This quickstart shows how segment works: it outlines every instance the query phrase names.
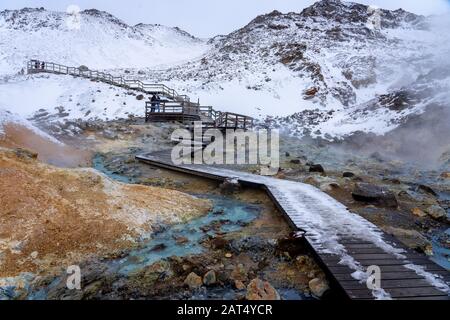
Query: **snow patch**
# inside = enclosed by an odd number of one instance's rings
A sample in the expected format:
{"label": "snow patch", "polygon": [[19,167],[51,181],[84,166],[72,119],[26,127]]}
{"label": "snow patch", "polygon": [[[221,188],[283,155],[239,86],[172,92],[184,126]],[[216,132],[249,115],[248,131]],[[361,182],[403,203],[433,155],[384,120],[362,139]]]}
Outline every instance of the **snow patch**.
{"label": "snow patch", "polygon": [[31,130],[38,135],[54,143],[62,145],[63,143],[41,130],[35,126],[29,121],[17,114],[11,113],[10,111],[0,108],[0,135],[4,134],[4,125],[9,124],[19,125],[27,128],[27,129]]}

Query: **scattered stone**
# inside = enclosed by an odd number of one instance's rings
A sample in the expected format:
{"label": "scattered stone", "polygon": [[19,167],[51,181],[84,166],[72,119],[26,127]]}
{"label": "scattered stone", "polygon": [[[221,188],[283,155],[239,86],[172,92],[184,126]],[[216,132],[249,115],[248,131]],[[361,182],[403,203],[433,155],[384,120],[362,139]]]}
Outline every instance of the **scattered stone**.
{"label": "scattered stone", "polygon": [[288,157],[290,157],[290,153],[289,152],[285,152],[285,156]]}
{"label": "scattered stone", "polygon": [[152,247],[150,251],[161,251],[167,248],[167,246],[163,243],[159,244],[158,244],[153,247]]}
{"label": "scattered stone", "polygon": [[136,99],[139,100],[143,100],[144,99],[144,95],[140,94],[136,96]]}
{"label": "scattered stone", "polygon": [[87,67],[88,66],[82,65],[77,68],[81,71],[89,71],[89,68]]}
{"label": "scattered stone", "polygon": [[232,256],[232,254],[230,253],[226,253],[225,256],[227,258],[231,258]]}
{"label": "scattered stone", "polygon": [[426,185],[421,184],[421,185],[418,186],[418,190],[425,192],[434,196],[437,196],[437,193],[430,187]]}
{"label": "scattered stone", "polygon": [[247,276],[247,271],[244,266],[243,264],[238,264],[233,270],[231,273],[230,278],[233,280],[239,280],[243,281],[247,280],[248,274]]}
{"label": "scattered stone", "polygon": [[315,87],[312,87],[304,91],[304,95],[307,97],[312,97],[316,95],[319,90],[319,89]]}
{"label": "scattered stone", "polygon": [[147,284],[151,284],[159,280],[161,280],[167,277],[169,277],[173,276],[173,272],[171,269],[170,264],[169,262],[164,260],[160,260],[147,267],[142,275],[140,275],[139,279]]}
{"label": "scattered stone", "polygon": [[241,281],[239,280],[235,280],[234,284],[236,289],[240,290],[244,290],[246,288],[245,284]]}
{"label": "scattered stone", "polygon": [[107,139],[113,140],[118,139],[118,135],[117,133],[110,130],[105,130],[104,132],[103,130],[102,136]]}
{"label": "scattered stone", "polygon": [[214,249],[223,249],[227,247],[228,247],[229,243],[228,240],[227,240],[222,237],[216,237],[210,240],[211,246]]}
{"label": "scattered stone", "polygon": [[414,215],[421,218],[426,216],[427,214],[420,209],[418,208],[413,208],[411,211],[413,215]]}
{"label": "scattered stone", "polygon": [[315,278],[311,280],[310,280],[308,285],[313,295],[319,298],[321,298],[324,294],[325,292],[329,290],[329,288],[328,283],[323,279],[319,278]]}
{"label": "scattered stone", "polygon": [[446,179],[450,179],[450,172],[442,172],[440,176],[441,178]]}
{"label": "scattered stone", "polygon": [[189,239],[185,237],[181,236],[177,237],[175,237],[175,240],[177,244],[185,244],[189,242]]}
{"label": "scattered stone", "polygon": [[324,173],[325,171],[322,165],[318,164],[311,164],[309,170],[309,172],[315,172]]}
{"label": "scattered stone", "polygon": [[193,272],[191,272],[186,278],[184,282],[184,284],[188,286],[191,289],[195,289],[201,287],[202,283],[202,278],[195,273]]}
{"label": "scattered stone", "polygon": [[343,172],[343,177],[350,178],[354,177],[355,175],[354,173],[350,172]]}
{"label": "scattered stone", "polygon": [[398,205],[397,200],[393,192],[379,186],[374,185],[367,183],[356,183],[355,187],[352,193],[352,197],[357,201],[372,203],[376,203],[383,206],[390,207],[397,207]]}
{"label": "scattered stone", "polygon": [[423,252],[427,254],[432,252],[432,245],[422,234],[415,230],[411,230],[387,226],[383,228],[387,233],[392,235],[399,239],[399,240],[409,248]]}
{"label": "scattered stone", "polygon": [[334,190],[338,189],[341,187],[336,183],[324,183],[319,186],[320,190],[326,192],[330,192]]}
{"label": "scattered stone", "polygon": [[434,219],[438,220],[443,218],[447,215],[445,210],[441,207],[437,205],[432,205],[426,209],[426,212]]}
{"label": "scattered stone", "polygon": [[380,153],[379,152],[375,152],[371,154],[370,157],[371,158],[380,162],[383,162],[384,160],[384,159]]}
{"label": "scattered stone", "polygon": [[300,164],[301,163],[300,159],[292,159],[291,158],[290,163],[295,164]]}
{"label": "scattered stone", "polygon": [[14,153],[18,158],[25,159],[37,159],[38,155],[38,153],[32,151],[27,149],[21,148],[16,148],[15,150],[14,148]]}
{"label": "scattered stone", "polygon": [[247,291],[246,298],[248,300],[280,300],[280,296],[276,289],[271,286],[267,281],[263,281],[257,278],[256,278],[251,281],[247,287]]}
{"label": "scattered stone", "polygon": [[230,179],[227,179],[219,186],[220,190],[224,193],[233,193],[239,191],[240,187],[240,184],[239,184],[237,179],[233,178],[228,178]]}
{"label": "scattered stone", "polygon": [[215,284],[217,280],[216,277],[215,271],[213,270],[209,270],[203,277],[203,284],[207,286],[210,286]]}
{"label": "scattered stone", "polygon": [[30,255],[30,256],[32,259],[36,259],[38,255],[38,252],[37,251],[33,251]]}

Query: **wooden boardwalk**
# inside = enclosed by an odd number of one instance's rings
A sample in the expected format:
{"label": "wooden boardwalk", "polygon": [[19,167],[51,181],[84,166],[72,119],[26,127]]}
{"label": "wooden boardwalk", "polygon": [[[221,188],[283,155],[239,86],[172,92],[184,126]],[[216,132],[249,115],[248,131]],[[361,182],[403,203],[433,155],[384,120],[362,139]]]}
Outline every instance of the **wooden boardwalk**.
{"label": "wooden boardwalk", "polygon": [[90,70],[86,67],[71,67],[50,62],[35,60],[30,60],[27,64],[27,74],[42,73],[50,73],[64,75],[70,75],[76,77],[80,77],[102,82],[116,86],[153,95],[160,95],[164,97],[157,108],[156,104],[149,101],[145,101],[145,122],[157,122],[178,121],[189,124],[191,127],[193,121],[202,121],[204,124],[204,129],[212,128],[225,129],[241,129],[246,130],[252,128],[254,123],[254,118],[245,115],[229,112],[223,112],[215,110],[210,106],[201,106],[199,101],[195,102],[191,102],[189,96],[180,94],[163,84],[153,83],[146,83],[140,80],[134,79],[127,79],[121,76],[114,76],[108,73],[94,70]]}
{"label": "wooden boardwalk", "polygon": [[[361,300],[384,298],[416,300],[449,300],[448,285],[450,281],[450,273],[430,260],[424,255],[410,251],[365,219],[348,211],[343,205],[314,187],[301,183],[261,176],[214,166],[185,164],[175,166],[170,157],[170,150],[137,156],[138,160],[151,165],[221,181],[228,179],[237,179],[240,184],[264,188],[293,229],[302,234],[305,242],[332,283],[346,298]],[[376,264],[381,270],[381,290],[370,291],[364,281],[357,281],[352,275],[357,271],[365,273],[366,268]]]}

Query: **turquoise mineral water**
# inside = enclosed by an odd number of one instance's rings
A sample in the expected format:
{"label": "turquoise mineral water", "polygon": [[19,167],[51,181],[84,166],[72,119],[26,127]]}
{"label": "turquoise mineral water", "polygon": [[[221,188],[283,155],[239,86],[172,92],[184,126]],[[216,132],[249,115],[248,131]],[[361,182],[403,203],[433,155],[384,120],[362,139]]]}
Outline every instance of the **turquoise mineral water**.
{"label": "turquoise mineral water", "polygon": [[[207,250],[201,245],[202,240],[217,233],[226,233],[240,230],[246,225],[258,217],[262,209],[260,205],[250,204],[224,196],[207,194],[201,195],[197,194],[193,196],[211,200],[213,205],[211,211],[204,216],[191,220],[186,223],[169,226],[162,226],[162,230],[156,233],[146,235],[142,240],[138,248],[130,250],[121,258],[106,261],[107,267],[106,273],[119,274],[126,276],[134,272],[141,270],[159,260],[173,256],[181,257],[201,253]],[[29,285],[33,278],[31,274],[24,274],[18,278],[26,283],[25,290],[29,293],[25,296],[29,299],[46,299],[49,290],[66,280],[66,274],[56,278],[43,288],[32,289]],[[23,290],[18,291],[12,278],[6,285],[0,287],[0,300],[17,298],[23,294]],[[108,171],[103,164],[101,155],[94,158],[94,167],[115,180],[123,182],[130,183],[130,179]]]}

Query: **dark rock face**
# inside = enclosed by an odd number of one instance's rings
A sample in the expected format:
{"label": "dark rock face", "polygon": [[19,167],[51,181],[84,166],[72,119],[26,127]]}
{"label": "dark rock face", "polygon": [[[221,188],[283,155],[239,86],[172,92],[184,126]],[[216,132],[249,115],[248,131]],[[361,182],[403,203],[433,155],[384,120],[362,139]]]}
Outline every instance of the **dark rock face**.
{"label": "dark rock face", "polygon": [[352,193],[352,197],[357,201],[377,204],[382,206],[391,207],[397,207],[398,205],[397,200],[393,192],[382,187],[366,183],[357,183]]}
{"label": "dark rock face", "polygon": [[318,164],[311,164],[309,170],[309,172],[315,172],[324,173],[325,171],[322,165]]}
{"label": "dark rock face", "polygon": [[355,176],[355,174],[351,172],[344,172],[343,175],[343,177],[351,178]]}
{"label": "dark rock face", "polygon": [[426,185],[421,184],[421,185],[418,186],[418,190],[425,192],[434,196],[437,196],[437,193],[430,187]]}

